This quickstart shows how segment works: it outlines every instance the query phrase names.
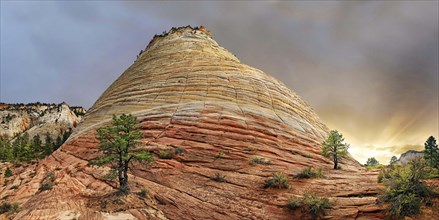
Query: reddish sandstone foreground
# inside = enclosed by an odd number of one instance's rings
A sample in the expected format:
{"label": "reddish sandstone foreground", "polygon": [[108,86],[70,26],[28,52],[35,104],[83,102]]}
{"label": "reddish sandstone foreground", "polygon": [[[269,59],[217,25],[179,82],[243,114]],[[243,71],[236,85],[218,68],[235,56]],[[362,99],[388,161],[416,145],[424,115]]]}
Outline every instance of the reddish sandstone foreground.
{"label": "reddish sandstone foreground", "polygon": [[[102,95],[88,112],[67,142],[49,157],[30,167],[14,169],[18,175],[5,186],[0,186],[0,198],[5,201],[20,203],[20,212],[10,217],[17,219],[230,219],[296,219],[307,218],[299,212],[291,212],[284,207],[290,196],[301,196],[306,192],[328,197],[333,204],[324,217],[328,219],[366,219],[383,218],[382,207],[375,205],[379,187],[376,182],[377,172],[366,172],[353,158],[344,159],[341,164],[342,170],[333,170],[331,161],[319,155],[321,143],[329,131],[309,105],[282,83],[261,71],[243,64],[234,56],[216,43],[205,28],[184,27],[172,30],[163,36],[156,36],[132,66],[127,69]],[[161,151],[175,152],[177,148],[185,150],[170,160],[156,158],[156,162],[150,166],[135,164],[130,177],[131,195],[121,198],[111,194],[115,189],[112,182],[105,181],[102,177],[108,169],[91,167],[87,163],[98,155],[98,143],[95,130],[111,122],[112,114],[130,113],[138,118],[138,125],[145,136],[141,141],[141,147],[157,154]],[[264,189],[263,185],[273,172],[283,172],[288,175],[291,185],[289,189]],[[306,167],[322,167],[326,174],[324,178],[299,180],[292,177]],[[54,185],[51,190],[39,191],[40,186],[48,181],[48,171],[54,174]],[[268,165],[251,165],[250,160],[255,156],[264,157],[272,162]],[[226,181],[221,183],[212,180],[216,173],[224,175]],[[136,195],[143,187],[150,192],[145,198]]]}
{"label": "reddish sandstone foreground", "polygon": [[[6,188],[2,188],[2,196],[11,195],[6,200],[20,202],[22,208],[21,212],[16,215],[14,219],[70,219],[79,215],[79,219],[105,219],[105,214],[109,212],[122,214],[139,219],[290,219],[303,217],[300,212],[293,213],[284,208],[288,198],[292,196],[301,196],[304,192],[313,193],[329,197],[333,205],[327,212],[325,218],[332,219],[353,219],[361,217],[365,219],[382,218],[382,207],[375,205],[378,187],[376,183],[376,172],[339,170],[335,171],[327,168],[325,177],[320,179],[293,179],[290,175],[296,172],[287,172],[290,176],[291,185],[290,189],[262,189],[264,182],[273,171],[286,170],[274,160],[272,165],[265,166],[261,165],[251,166],[244,160],[240,166],[235,167],[226,165],[235,158],[229,157],[215,160],[212,156],[204,158],[205,162],[191,160],[186,156],[192,152],[188,151],[172,160],[159,160],[147,171],[139,165],[131,177],[131,187],[133,192],[130,196],[119,200],[107,194],[113,190],[111,186],[101,180],[101,172],[87,166],[87,160],[83,160],[66,153],[58,151],[45,161],[43,166],[39,166],[34,177],[32,172],[24,172],[13,180]],[[49,191],[37,192],[45,173],[51,169],[56,177],[54,188]],[[226,182],[219,183],[210,179],[217,171],[225,175]],[[147,188],[150,192],[145,199],[133,193],[138,192],[142,187]],[[19,189],[11,189],[11,185],[19,185]],[[50,164],[52,168],[47,168],[46,164]]]}

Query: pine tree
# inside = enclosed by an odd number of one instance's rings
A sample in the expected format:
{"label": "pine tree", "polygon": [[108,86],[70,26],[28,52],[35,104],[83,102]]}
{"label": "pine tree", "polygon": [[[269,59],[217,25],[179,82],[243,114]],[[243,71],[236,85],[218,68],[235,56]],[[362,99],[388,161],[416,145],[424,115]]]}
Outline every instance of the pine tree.
{"label": "pine tree", "polygon": [[50,155],[53,151],[53,140],[49,133],[46,133],[45,142],[44,151],[44,155],[46,156]]}
{"label": "pine tree", "polygon": [[395,164],[397,161],[397,157],[396,156],[392,156],[389,163],[391,165]]}
{"label": "pine tree", "polygon": [[29,135],[26,131],[21,137],[17,138],[17,140],[19,147],[19,151],[17,155],[17,161],[23,162],[27,162],[30,161],[32,156],[31,151],[31,147],[29,141]]}
{"label": "pine tree", "polygon": [[33,138],[32,143],[32,151],[34,155],[34,158],[40,158],[43,151],[42,147],[42,143],[41,139],[39,135],[35,135]]}
{"label": "pine tree", "polygon": [[10,141],[6,138],[2,137],[0,137],[0,161],[6,162],[7,161],[11,161],[12,159],[12,154]]}
{"label": "pine tree", "polygon": [[341,158],[347,155],[349,146],[349,144],[343,143],[344,139],[342,135],[338,131],[334,130],[332,130],[326,140],[322,143],[322,147],[321,154],[326,157],[331,158],[333,159],[334,165],[334,169],[338,169],[338,163]]}
{"label": "pine tree", "polygon": [[64,143],[68,138],[71,134],[72,130],[71,132],[71,129],[68,130],[63,133],[62,142]]}
{"label": "pine tree", "polygon": [[377,158],[372,157],[370,159],[369,157],[366,163],[366,166],[374,166],[379,165],[379,162],[375,159]]}
{"label": "pine tree", "polygon": [[63,143],[61,136],[58,136],[55,143],[54,150],[58,149]]}
{"label": "pine tree", "polygon": [[115,173],[119,181],[119,191],[126,194],[129,190],[128,185],[128,168],[133,160],[149,163],[153,161],[153,158],[151,154],[145,151],[139,151],[136,146],[139,139],[143,138],[143,134],[136,126],[136,120],[135,116],[122,114],[120,117],[113,115],[113,120],[111,125],[97,129],[98,136],[97,137],[100,142],[99,150],[103,155],[94,160],[91,164],[102,166],[107,164],[110,165],[111,173]]}
{"label": "pine tree", "polygon": [[439,151],[438,146],[434,137],[432,136],[430,136],[427,140],[424,145],[425,146],[424,155],[425,160],[426,160],[430,167],[433,167],[438,168],[439,166]]}
{"label": "pine tree", "polygon": [[10,158],[14,161],[20,161],[21,154],[23,151],[22,146],[21,142],[22,144],[21,135],[17,136],[12,144],[11,149],[12,147],[12,158]]}

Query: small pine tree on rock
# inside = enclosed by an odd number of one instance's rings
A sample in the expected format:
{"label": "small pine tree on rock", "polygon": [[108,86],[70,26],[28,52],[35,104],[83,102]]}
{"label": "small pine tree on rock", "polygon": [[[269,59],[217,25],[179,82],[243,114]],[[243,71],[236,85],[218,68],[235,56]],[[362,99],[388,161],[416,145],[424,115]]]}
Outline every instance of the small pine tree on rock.
{"label": "small pine tree on rock", "polygon": [[136,120],[135,116],[122,114],[122,115],[118,117],[114,115],[111,125],[97,129],[98,134],[97,138],[100,142],[99,150],[103,155],[92,161],[92,164],[98,166],[109,165],[111,169],[110,173],[116,174],[119,182],[119,191],[124,194],[129,193],[128,182],[128,168],[133,161],[138,161],[146,163],[151,163],[153,160],[153,156],[148,152],[140,150],[137,148],[138,140],[142,138],[143,134],[136,126]]}
{"label": "small pine tree on rock", "polygon": [[349,146],[349,144],[343,143],[344,141],[342,134],[335,130],[332,130],[326,140],[322,143],[322,147],[321,154],[326,157],[331,158],[333,159],[334,165],[334,169],[338,169],[338,163],[341,158],[347,155]]}

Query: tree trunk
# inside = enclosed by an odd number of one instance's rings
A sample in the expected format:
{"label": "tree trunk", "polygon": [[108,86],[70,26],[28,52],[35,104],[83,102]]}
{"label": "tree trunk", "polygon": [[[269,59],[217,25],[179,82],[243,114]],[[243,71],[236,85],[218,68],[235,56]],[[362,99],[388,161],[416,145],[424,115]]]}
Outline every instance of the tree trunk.
{"label": "tree trunk", "polygon": [[119,182],[119,188],[121,188],[123,184],[123,167],[122,156],[120,153],[119,157],[119,161],[117,171]]}
{"label": "tree trunk", "polygon": [[338,167],[338,160],[336,156],[334,156],[334,169],[337,169]]}
{"label": "tree trunk", "polygon": [[123,193],[125,193],[126,185],[126,181],[124,177],[124,169],[123,156],[122,152],[119,152],[119,158],[117,170],[118,174],[119,182],[119,191]]}
{"label": "tree trunk", "polygon": [[125,163],[123,165],[122,181],[120,185],[120,191],[125,194],[127,194],[129,192],[128,183],[128,161],[125,161]]}

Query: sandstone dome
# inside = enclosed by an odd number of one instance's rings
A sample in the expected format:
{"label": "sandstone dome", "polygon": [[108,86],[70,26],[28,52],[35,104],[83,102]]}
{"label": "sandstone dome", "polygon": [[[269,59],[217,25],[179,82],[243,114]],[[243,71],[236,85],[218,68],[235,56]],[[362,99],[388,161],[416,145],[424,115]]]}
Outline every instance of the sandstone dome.
{"label": "sandstone dome", "polygon": [[319,151],[319,144],[327,134],[328,130],[308,104],[281,82],[261,71],[241,63],[236,57],[214,41],[207,30],[200,28],[183,27],[174,29],[162,36],[156,36],[131,67],[126,70],[101,96],[90,109],[83,122],[70,139],[75,140],[83,134],[100,126],[110,120],[113,114],[129,113],[137,116],[149,142],[164,144],[172,144],[190,148],[199,146],[211,153],[220,150],[240,151],[247,147],[260,147],[272,152],[272,156],[278,156],[284,150],[304,150],[306,146]]}
{"label": "sandstone dome", "polygon": [[[332,166],[331,162],[319,155],[321,144],[329,131],[310,106],[284,84],[266,73],[242,63],[232,54],[218,44],[204,27],[194,28],[188,27],[172,28],[168,33],[155,37],[134,63],[107,89],[87,112],[84,118],[64,145],[36,167],[36,173],[23,173],[23,178],[33,176],[28,185],[19,188],[21,195],[13,197],[24,204],[16,219],[53,219],[65,217],[69,213],[80,213],[79,219],[105,219],[105,214],[93,205],[93,196],[113,189],[111,184],[101,178],[104,168],[98,169],[88,166],[88,161],[96,157],[99,143],[96,139],[96,129],[110,123],[113,114],[131,114],[137,117],[139,126],[144,134],[141,146],[155,153],[179,148],[185,150],[170,160],[157,158],[150,168],[137,163],[132,171],[130,179],[133,189],[145,188],[149,190],[150,201],[142,203],[133,200],[131,205],[123,210],[127,215],[140,219],[291,219],[291,214],[283,207],[289,196],[301,194],[306,191],[323,192],[320,187],[326,185],[342,196],[352,193],[354,185],[371,184],[367,177],[355,179],[358,183],[351,186],[347,183],[341,188],[332,185],[340,179],[349,178],[349,174],[328,182],[317,180],[313,184],[293,180],[293,176],[306,167],[322,167],[329,170]],[[290,190],[262,189],[264,182],[274,172],[285,172],[293,182]],[[56,175],[55,188],[46,192],[37,192],[48,171]],[[360,166],[354,159],[342,160],[343,172],[357,172]],[[250,160],[257,156],[271,161],[269,165],[251,165]],[[226,183],[218,183],[210,179],[218,173],[226,177]],[[342,217],[344,213],[332,213]]]}

